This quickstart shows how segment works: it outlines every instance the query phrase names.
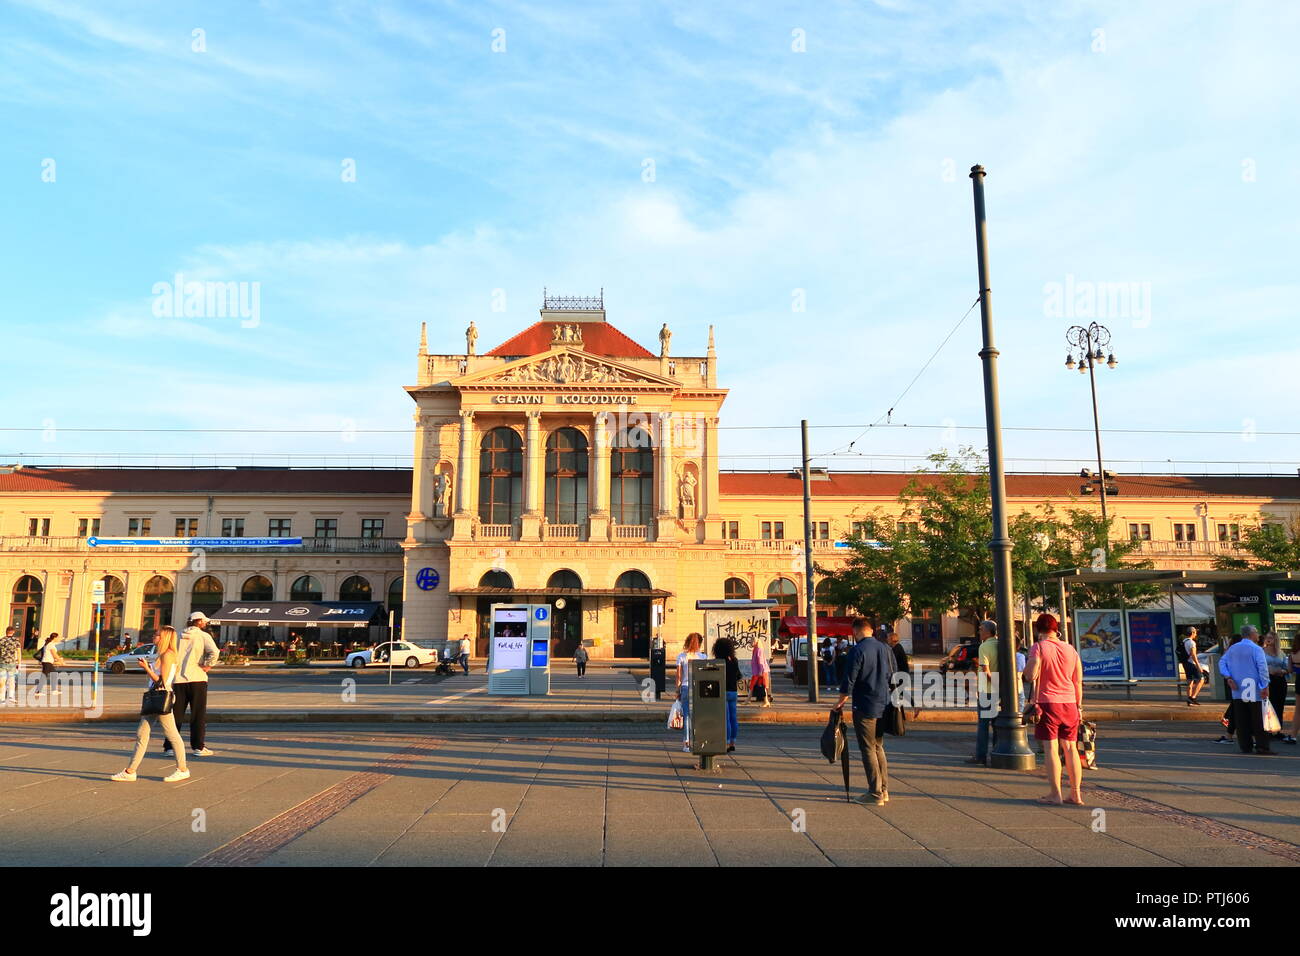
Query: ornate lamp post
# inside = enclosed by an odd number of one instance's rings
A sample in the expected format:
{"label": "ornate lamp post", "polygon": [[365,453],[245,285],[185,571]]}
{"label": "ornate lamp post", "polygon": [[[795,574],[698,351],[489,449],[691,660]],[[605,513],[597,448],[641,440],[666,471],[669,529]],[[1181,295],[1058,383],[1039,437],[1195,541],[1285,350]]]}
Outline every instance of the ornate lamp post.
{"label": "ornate lamp post", "polygon": [[1107,327],[1094,322],[1086,326],[1071,326],[1066,333],[1068,350],[1065,367],[1072,371],[1077,367],[1080,373],[1088,373],[1090,383],[1097,461],[1101,513],[1107,547],[1109,538],[1109,521],[1107,507],[1107,479],[1103,464],[1095,374],[1095,367],[1104,362],[1106,366],[1113,369],[1118,364],[1113,352],[1109,351],[1111,333]]}

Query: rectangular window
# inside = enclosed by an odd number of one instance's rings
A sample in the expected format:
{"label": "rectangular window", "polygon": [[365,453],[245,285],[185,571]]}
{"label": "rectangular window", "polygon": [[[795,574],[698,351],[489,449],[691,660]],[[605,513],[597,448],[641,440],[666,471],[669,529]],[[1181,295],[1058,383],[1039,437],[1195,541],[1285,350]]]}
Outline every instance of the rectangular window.
{"label": "rectangular window", "polygon": [[857,536],[867,540],[873,540],[876,534],[875,520],[866,520],[864,521],[854,521],[851,525],[852,533]]}
{"label": "rectangular window", "polygon": [[1218,523],[1217,528],[1218,540],[1221,542],[1238,542],[1240,539],[1240,531],[1239,524],[1235,523]]}
{"label": "rectangular window", "polygon": [[78,537],[85,538],[89,536],[99,536],[101,518],[80,518],[78,521]]}
{"label": "rectangular window", "polygon": [[1129,530],[1130,540],[1135,541],[1151,541],[1151,527],[1149,523],[1129,523]]}
{"label": "rectangular window", "polygon": [[773,535],[776,540],[784,540],[784,523],[781,521],[777,521],[773,523]]}
{"label": "rectangular window", "polygon": [[337,537],[338,520],[333,518],[317,518],[315,521],[315,538],[332,538]]}
{"label": "rectangular window", "polygon": [[821,540],[829,540],[829,522],[818,522],[816,528],[816,537]]}
{"label": "rectangular window", "polygon": [[363,518],[361,524],[361,538],[383,538],[384,520],[377,518]]}
{"label": "rectangular window", "polygon": [[1195,523],[1173,523],[1174,538],[1175,542],[1193,542],[1197,540],[1196,527]]}
{"label": "rectangular window", "polygon": [[245,519],[241,518],[222,518],[222,537],[244,537]]}
{"label": "rectangular window", "polygon": [[273,537],[291,537],[291,519],[285,518],[271,518],[268,522],[268,536]]}
{"label": "rectangular window", "polygon": [[899,534],[906,535],[913,535],[919,533],[919,522],[898,522],[897,527]]}
{"label": "rectangular window", "polygon": [[193,537],[197,536],[198,526],[198,518],[191,517],[189,518],[177,518],[175,521],[175,537]]}
{"label": "rectangular window", "polygon": [[28,537],[49,537],[51,518],[45,517],[43,518],[29,518]]}
{"label": "rectangular window", "polygon": [[739,539],[739,521],[728,521],[724,523],[724,537],[728,539],[735,540]]}
{"label": "rectangular window", "polygon": [[128,536],[140,537],[151,535],[151,518],[128,518]]}
{"label": "rectangular window", "polygon": [[761,521],[761,540],[772,540],[772,522],[768,521]]}

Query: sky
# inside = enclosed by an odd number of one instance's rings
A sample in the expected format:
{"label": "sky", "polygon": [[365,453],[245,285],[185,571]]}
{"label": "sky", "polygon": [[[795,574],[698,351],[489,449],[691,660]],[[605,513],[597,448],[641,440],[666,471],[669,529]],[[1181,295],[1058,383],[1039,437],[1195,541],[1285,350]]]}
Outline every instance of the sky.
{"label": "sky", "polygon": [[[1300,203],[1300,4],[1269,2],[677,3],[115,2],[20,0],[0,4],[0,167],[4,196],[0,463],[409,465],[418,327],[427,321],[431,352],[460,352],[471,319],[484,352],[536,320],[543,293],[604,294],[609,321],[653,350],[665,321],[677,355],[700,354],[714,325],[722,386],[724,468],[787,467],[798,453],[798,421],[809,419],[816,463],[838,470],[915,468],[935,450],[986,445],[970,166],[986,167],[990,275],[1008,471],[1071,471],[1095,462],[1088,377],[1065,369],[1067,327],[1098,321],[1110,330],[1117,367],[1097,370],[1106,467],[1123,472],[1295,472],[1300,463],[1297,399]],[[248,307],[241,315],[166,315],[176,275],[187,281],[237,283]]]}

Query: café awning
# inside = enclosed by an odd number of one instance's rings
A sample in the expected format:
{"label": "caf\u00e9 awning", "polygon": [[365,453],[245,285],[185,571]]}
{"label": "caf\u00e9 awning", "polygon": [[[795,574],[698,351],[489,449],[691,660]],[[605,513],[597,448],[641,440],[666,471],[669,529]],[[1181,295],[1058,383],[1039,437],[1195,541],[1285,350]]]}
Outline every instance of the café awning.
{"label": "caf\u00e9 awning", "polygon": [[[816,617],[816,630],[818,638],[831,637],[852,637],[852,617]],[[793,636],[798,637],[805,636],[808,632],[807,618],[802,616],[787,616],[782,618],[778,630],[779,635],[785,637]]]}
{"label": "caf\u00e9 awning", "polygon": [[332,602],[328,601],[310,602],[239,601],[226,603],[208,617],[214,623],[250,626],[264,626],[283,624],[316,627],[364,627],[376,624],[386,624],[382,602]]}

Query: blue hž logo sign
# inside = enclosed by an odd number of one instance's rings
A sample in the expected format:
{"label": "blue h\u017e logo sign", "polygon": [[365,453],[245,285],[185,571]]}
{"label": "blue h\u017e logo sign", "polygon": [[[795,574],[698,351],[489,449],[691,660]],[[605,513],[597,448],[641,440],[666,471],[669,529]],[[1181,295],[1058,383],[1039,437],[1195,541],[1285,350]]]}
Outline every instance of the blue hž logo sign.
{"label": "blue h\u017e logo sign", "polygon": [[434,590],[440,582],[440,577],[438,573],[435,569],[426,567],[420,570],[416,576],[416,583],[418,588],[424,591]]}
{"label": "blue h\u017e logo sign", "polygon": [[534,615],[536,620],[541,621],[545,621],[548,616],[548,607],[539,607],[535,609]]}

